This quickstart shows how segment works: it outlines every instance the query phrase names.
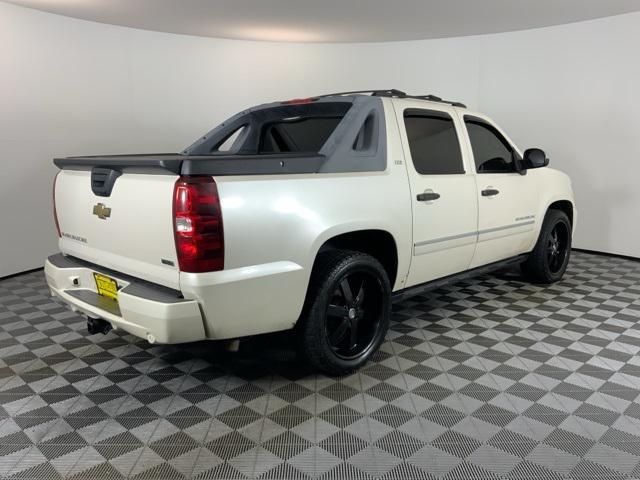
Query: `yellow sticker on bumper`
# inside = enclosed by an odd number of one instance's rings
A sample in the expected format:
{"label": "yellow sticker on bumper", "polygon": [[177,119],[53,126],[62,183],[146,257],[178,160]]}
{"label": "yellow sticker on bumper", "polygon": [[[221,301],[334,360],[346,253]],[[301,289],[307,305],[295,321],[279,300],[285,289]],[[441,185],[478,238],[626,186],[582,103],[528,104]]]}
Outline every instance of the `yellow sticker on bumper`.
{"label": "yellow sticker on bumper", "polygon": [[118,294],[118,289],[117,282],[113,279],[107,276],[98,273],[94,273],[94,277],[98,294],[117,300]]}

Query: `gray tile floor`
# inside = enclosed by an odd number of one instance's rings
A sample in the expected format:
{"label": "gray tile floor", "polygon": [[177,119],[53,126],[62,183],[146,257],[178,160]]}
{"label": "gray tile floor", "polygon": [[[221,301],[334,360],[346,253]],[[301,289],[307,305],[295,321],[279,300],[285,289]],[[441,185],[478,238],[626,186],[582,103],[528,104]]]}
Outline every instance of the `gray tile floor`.
{"label": "gray tile floor", "polygon": [[511,272],[475,278],[395,305],[391,330],[376,359],[355,374],[337,380],[313,373],[297,361],[287,334],[258,338],[244,343],[239,354],[225,353],[214,343],[154,347],[129,335],[88,336],[84,320],[49,297],[41,271],[0,281],[0,478],[92,479],[133,477],[143,479],[215,478],[321,479],[640,478],[640,263],[574,252],[565,281],[549,287],[529,285]]}

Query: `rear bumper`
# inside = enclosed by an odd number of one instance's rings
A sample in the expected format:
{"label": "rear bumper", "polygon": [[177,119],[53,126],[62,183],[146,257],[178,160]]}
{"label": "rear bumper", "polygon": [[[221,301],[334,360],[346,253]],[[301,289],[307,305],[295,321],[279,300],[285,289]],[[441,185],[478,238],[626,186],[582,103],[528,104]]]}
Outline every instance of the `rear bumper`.
{"label": "rear bumper", "polygon": [[[92,317],[105,319],[115,330],[122,330],[150,341],[165,344],[191,342],[206,339],[204,323],[200,307],[196,300],[188,300],[181,297],[179,292],[102,268],[75,258],[57,254],[48,258],[45,264],[45,276],[52,294],[69,304],[72,309]],[[93,275],[95,271],[109,276],[118,282],[119,289],[117,302],[98,295]]]}

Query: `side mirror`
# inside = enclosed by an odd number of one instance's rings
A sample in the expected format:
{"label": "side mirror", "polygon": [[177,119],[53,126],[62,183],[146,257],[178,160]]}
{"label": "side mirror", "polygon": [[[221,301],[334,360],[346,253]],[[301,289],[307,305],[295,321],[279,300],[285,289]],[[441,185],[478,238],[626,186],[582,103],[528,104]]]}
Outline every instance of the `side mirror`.
{"label": "side mirror", "polygon": [[522,165],[523,169],[530,169],[544,167],[549,164],[549,160],[543,150],[536,148],[530,148],[525,151],[523,157],[522,161]]}

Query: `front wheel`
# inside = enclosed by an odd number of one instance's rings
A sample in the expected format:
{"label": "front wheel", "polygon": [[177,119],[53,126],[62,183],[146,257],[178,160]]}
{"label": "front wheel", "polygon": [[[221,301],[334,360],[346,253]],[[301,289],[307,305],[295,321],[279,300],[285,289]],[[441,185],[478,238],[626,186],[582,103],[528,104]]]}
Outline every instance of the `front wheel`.
{"label": "front wheel", "polygon": [[563,276],[567,267],[570,255],[572,239],[572,230],[570,221],[564,212],[557,210],[549,210],[545,217],[537,243],[528,258],[522,265],[523,273],[534,282],[548,284],[559,281]]}
{"label": "front wheel", "polygon": [[316,262],[312,276],[303,314],[297,327],[300,347],[303,354],[315,368],[332,375],[346,374],[363,365],[379,347],[385,337],[388,328],[391,311],[391,287],[385,270],[375,258],[360,252],[336,250],[321,253]]}

